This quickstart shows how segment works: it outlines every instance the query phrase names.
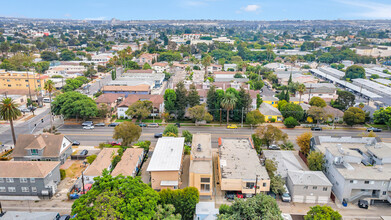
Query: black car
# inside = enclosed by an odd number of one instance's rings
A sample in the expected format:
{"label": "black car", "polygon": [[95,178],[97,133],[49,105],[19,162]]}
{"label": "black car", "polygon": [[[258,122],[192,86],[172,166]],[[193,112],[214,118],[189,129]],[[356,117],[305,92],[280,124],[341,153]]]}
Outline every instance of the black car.
{"label": "black car", "polygon": [[372,127],[371,128],[367,128],[367,132],[373,131],[374,132],[381,132],[382,130],[383,129]]}
{"label": "black car", "polygon": [[368,201],[364,200],[361,200],[361,198],[358,202],[358,206],[361,208],[368,209],[369,206]]}
{"label": "black car", "polygon": [[235,192],[230,191],[226,191],[225,194],[225,198],[229,200],[234,200],[236,196],[235,193]]}
{"label": "black car", "polygon": [[139,126],[142,127],[146,127],[148,126],[144,123],[140,123]]}
{"label": "black car", "polygon": [[81,155],[83,155],[84,156],[88,154],[88,150],[82,150],[80,154]]}
{"label": "black car", "polygon": [[80,144],[81,143],[77,141],[73,141],[72,144],[74,146],[79,146]]}
{"label": "black car", "polygon": [[63,215],[57,220],[68,220],[72,217],[70,215]]}
{"label": "black car", "polygon": [[179,128],[181,127],[180,123],[176,123],[175,126]]}
{"label": "black car", "polygon": [[110,127],[115,127],[119,125],[119,123],[113,122],[115,123],[111,123],[107,126]]}
{"label": "black car", "polygon": [[311,130],[314,131],[322,131],[322,128],[320,127],[311,127]]}
{"label": "black car", "polygon": [[161,138],[163,135],[163,133],[155,133],[154,136],[156,138]]}

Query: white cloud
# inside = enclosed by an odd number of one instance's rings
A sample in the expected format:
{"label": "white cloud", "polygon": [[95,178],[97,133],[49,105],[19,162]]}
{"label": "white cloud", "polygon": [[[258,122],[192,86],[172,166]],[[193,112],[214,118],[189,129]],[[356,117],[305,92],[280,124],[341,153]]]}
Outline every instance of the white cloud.
{"label": "white cloud", "polygon": [[355,13],[355,15],[367,18],[382,19],[391,19],[391,5],[389,4],[378,3],[370,1],[365,1],[345,0],[339,0],[337,1],[343,4],[353,6],[364,9],[363,12]]}
{"label": "white cloud", "polygon": [[255,4],[251,4],[253,5],[247,5],[247,6],[242,8],[242,10],[246,11],[247,12],[254,12],[258,11],[259,8],[260,10],[260,6]]}

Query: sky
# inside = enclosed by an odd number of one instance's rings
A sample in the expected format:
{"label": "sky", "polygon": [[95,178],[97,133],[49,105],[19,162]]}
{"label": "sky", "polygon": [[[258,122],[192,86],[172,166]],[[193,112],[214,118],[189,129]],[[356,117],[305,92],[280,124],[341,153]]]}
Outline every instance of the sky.
{"label": "sky", "polygon": [[328,20],[343,19],[391,19],[391,0],[33,0],[14,0],[10,1],[3,1],[0,12],[0,16],[13,17],[36,18],[79,19],[107,20],[114,18],[121,20],[150,20],[167,19],[171,20],[184,19],[188,20],[199,19],[240,20],[311,20],[324,19]]}

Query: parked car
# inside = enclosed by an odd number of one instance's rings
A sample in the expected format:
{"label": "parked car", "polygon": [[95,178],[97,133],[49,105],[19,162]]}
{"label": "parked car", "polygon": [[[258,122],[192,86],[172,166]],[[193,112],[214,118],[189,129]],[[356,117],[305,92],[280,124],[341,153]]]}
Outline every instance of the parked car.
{"label": "parked car", "polygon": [[114,122],[112,123],[111,123],[107,126],[110,127],[115,127],[119,125],[119,123]]}
{"label": "parked car", "polygon": [[72,144],[74,146],[79,146],[80,144],[81,143],[77,141],[73,141]]}
{"label": "parked car", "polygon": [[291,202],[291,197],[289,193],[287,191],[285,194],[284,192],[281,196],[282,201],[285,202]]}
{"label": "parked car", "polygon": [[372,127],[371,128],[367,128],[367,132],[373,131],[374,132],[381,132],[382,130],[383,129]]}
{"label": "parked car", "polygon": [[322,128],[320,127],[311,127],[311,130],[314,131],[322,131]]}
{"label": "parked car", "polygon": [[358,205],[360,208],[367,209],[368,209],[369,206],[368,201],[364,200],[359,199],[361,200],[358,201]]}
{"label": "parked car", "polygon": [[271,150],[280,150],[281,148],[279,146],[275,145],[272,145],[268,146],[268,149]]}
{"label": "parked car", "polygon": [[49,103],[53,101],[54,100],[52,100],[49,98],[44,98],[42,99],[44,103]]}
{"label": "parked car", "polygon": [[175,126],[179,128],[181,127],[180,123],[176,123]]}
{"label": "parked car", "polygon": [[146,127],[148,126],[144,123],[139,123],[139,126],[142,127]]}
{"label": "parked car", "polygon": [[146,125],[149,127],[158,128],[159,126],[159,124],[157,123],[153,123]]}
{"label": "parked car", "polygon": [[104,127],[105,125],[105,123],[98,123],[96,124],[95,125],[95,126],[100,127]]}
{"label": "parked car", "polygon": [[24,108],[19,110],[23,113],[31,112],[30,111],[30,110],[26,108]]}
{"label": "parked car", "polygon": [[86,121],[82,123],[82,126],[92,126],[93,124],[93,122],[91,121]]}
{"label": "parked car", "polygon": [[30,106],[26,109],[29,109],[31,111],[35,111],[37,108],[38,107]]}
{"label": "parked car", "polygon": [[238,128],[237,125],[231,124],[232,125],[229,125],[228,124],[227,129],[237,129]]}
{"label": "parked car", "polygon": [[61,217],[57,220],[68,220],[72,217],[69,215],[64,215],[60,216]]}
{"label": "parked car", "polygon": [[225,198],[229,200],[234,200],[235,196],[235,192],[230,191],[226,191],[225,194]]}
{"label": "parked car", "polygon": [[81,196],[79,194],[75,193],[74,194],[70,194],[70,199],[77,199]]}
{"label": "parked car", "polygon": [[82,150],[80,154],[80,155],[84,156],[88,154],[88,150]]}
{"label": "parked car", "polygon": [[268,195],[275,199],[276,199],[276,194],[274,192],[270,191],[266,194]]}
{"label": "parked car", "polygon": [[244,195],[240,192],[236,192],[236,197],[239,198],[244,198]]}
{"label": "parked car", "polygon": [[161,138],[163,135],[163,133],[155,133],[154,136],[156,138]]}
{"label": "parked car", "polygon": [[112,146],[120,146],[121,144],[121,142],[113,141],[110,143]]}
{"label": "parked car", "polygon": [[94,129],[94,126],[84,126],[83,129],[87,130],[91,130]]}

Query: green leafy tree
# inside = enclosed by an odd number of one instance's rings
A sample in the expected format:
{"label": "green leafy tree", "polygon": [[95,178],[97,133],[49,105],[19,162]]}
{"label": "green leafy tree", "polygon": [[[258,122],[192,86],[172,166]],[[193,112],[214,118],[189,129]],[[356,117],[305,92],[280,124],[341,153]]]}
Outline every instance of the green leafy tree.
{"label": "green leafy tree", "polygon": [[204,104],[195,106],[188,109],[189,115],[190,118],[193,119],[194,122],[204,121],[209,122],[213,120],[213,116],[207,111],[205,107],[206,107],[205,102]]}
{"label": "green leafy tree", "polygon": [[281,141],[286,142],[288,135],[280,130],[279,128],[275,127],[272,125],[265,125],[267,126],[262,126],[258,127],[255,131],[255,135],[263,141],[266,145],[267,146],[269,146],[274,143]]}
{"label": "green leafy tree", "polygon": [[305,220],[342,220],[342,216],[336,211],[334,210],[329,206],[321,206],[317,205],[310,208],[310,209],[304,217]]}
{"label": "green leafy tree", "polygon": [[141,135],[141,127],[138,126],[131,122],[127,121],[123,122],[114,128],[114,130],[113,139],[118,140],[118,139],[122,139],[122,146],[130,146],[131,143],[138,140]]}
{"label": "green leafy tree", "polygon": [[187,91],[185,87],[183,82],[179,82],[175,91],[176,97],[175,108],[177,112],[177,116],[179,119],[183,119],[184,115],[185,115],[186,107],[188,103],[187,96]]}
{"label": "green leafy tree", "polygon": [[13,141],[14,145],[16,144],[16,140],[14,128],[13,123],[13,121],[17,119],[21,114],[20,110],[18,108],[18,104],[16,104],[12,98],[3,98],[0,103],[0,118],[1,120],[10,121],[10,124]]}
{"label": "green leafy tree", "polygon": [[159,204],[156,208],[156,210],[153,220],[181,220],[182,218],[180,214],[175,214],[175,209],[174,205],[170,204],[161,205]]}
{"label": "green leafy tree", "polygon": [[218,217],[219,220],[228,219],[244,219],[259,220],[263,219],[274,220],[283,220],[282,215],[281,217],[281,212],[275,199],[270,196],[261,193],[251,198],[245,199],[247,200],[241,199],[236,199],[231,206],[223,208],[225,209],[223,214],[219,214]]}
{"label": "green leafy tree", "polygon": [[296,142],[300,148],[300,150],[304,155],[308,155],[308,154],[310,150],[310,143],[312,136],[312,132],[307,132],[303,133],[299,136],[296,138]]}
{"label": "green leafy tree", "polygon": [[270,159],[266,159],[265,162],[265,167],[268,174],[270,178],[275,176],[275,172],[277,171],[277,165],[275,161]]}
{"label": "green leafy tree", "polygon": [[288,128],[293,128],[299,125],[299,124],[295,118],[291,116],[287,118],[284,120],[284,125]]}
{"label": "green leafy tree", "polygon": [[251,127],[256,125],[261,124],[265,122],[265,116],[257,109],[252,111],[246,114],[246,123],[251,125]]}
{"label": "green leafy tree", "polygon": [[100,103],[98,106],[98,111],[97,116],[98,116],[103,119],[105,119],[109,113],[110,111],[110,110],[109,106],[105,103]]}
{"label": "green leafy tree", "polygon": [[169,136],[169,134],[174,134],[177,138],[178,134],[178,128],[173,124],[168,124],[165,129],[163,133],[164,136]]}
{"label": "green leafy tree", "polygon": [[85,95],[78,92],[71,91],[73,92],[66,92],[57,96],[51,105],[52,112],[56,115],[63,115],[64,118],[81,118],[85,119],[97,116],[98,110],[96,103],[92,99]]}
{"label": "green leafy tree", "polygon": [[320,107],[322,108],[327,106],[326,102],[321,98],[316,96],[315,96],[313,97],[312,97],[309,103],[309,105],[314,106]]}
{"label": "green leafy tree", "polygon": [[362,109],[355,107],[350,107],[349,109],[344,112],[344,114],[343,119],[346,124],[352,126],[356,124],[363,124],[365,121],[365,113]]}
{"label": "green leafy tree", "polygon": [[270,187],[272,192],[276,194],[280,194],[280,195],[286,192],[284,185],[285,185],[285,182],[280,175],[274,175],[274,176],[270,178]]}
{"label": "green leafy tree", "polygon": [[150,63],[144,63],[143,67],[141,68],[144,70],[152,69],[150,65],[148,64]]}
{"label": "green leafy tree", "polygon": [[330,103],[332,107],[337,108],[343,111],[344,111],[350,107],[351,107],[354,105],[355,101],[355,95],[350,92],[342,90],[338,90],[337,92],[338,98]]}
{"label": "green leafy tree", "polygon": [[297,87],[297,91],[299,94],[299,104],[301,101],[302,96],[306,90],[306,86],[303,84],[299,84],[298,89]]}
{"label": "green leafy tree", "polygon": [[173,113],[175,110],[176,95],[175,90],[171,89],[166,89],[164,96],[164,99],[165,111],[169,113]]}
{"label": "green leafy tree", "polygon": [[187,187],[183,189],[172,190],[170,189],[164,189],[159,192],[160,198],[160,204],[161,204],[165,205],[170,204],[174,205],[176,214],[180,214],[182,217],[182,219],[193,219],[195,211],[196,204],[199,202],[199,193],[196,187]]}
{"label": "green leafy tree", "polygon": [[391,107],[387,107],[385,108],[380,108],[380,109],[375,111],[373,115],[374,121],[374,123],[379,124],[386,124],[390,130],[391,128],[391,126],[387,123],[390,123],[391,121]]}
{"label": "green leafy tree", "polygon": [[198,93],[195,85],[193,83],[191,86],[190,84],[190,89],[188,93],[187,100],[188,98],[188,102],[190,106],[190,107],[194,107],[195,106],[200,105],[200,97]]}
{"label": "green leafy tree", "polygon": [[300,105],[292,103],[288,103],[285,105],[281,106],[279,110],[281,111],[281,113],[285,119],[291,117],[293,117],[296,121],[300,121],[303,119],[304,115],[304,111]]}
{"label": "green leafy tree", "polygon": [[147,100],[142,101],[138,100],[140,101],[135,102],[129,106],[128,110],[124,113],[127,115],[131,118],[135,116],[140,120],[141,120],[149,116],[151,113],[153,109],[153,104],[152,102]]}
{"label": "green leafy tree", "polygon": [[257,108],[258,110],[263,101],[260,95],[261,94],[257,94],[256,104],[257,106]]}
{"label": "green leafy tree", "polygon": [[61,50],[60,59],[63,61],[70,61],[75,59],[76,57],[76,56],[73,52],[66,49],[62,51]]}
{"label": "green leafy tree", "polygon": [[324,109],[320,107],[315,106],[311,106],[307,112],[307,113],[311,118],[312,116],[312,119],[317,121],[318,124],[322,121],[326,119],[327,116]]}
{"label": "green leafy tree", "polygon": [[283,108],[282,107],[288,104],[289,103],[285,100],[282,100],[278,102],[277,107],[279,110]]}
{"label": "green leafy tree", "polygon": [[323,171],[324,167],[324,156],[321,152],[313,151],[308,155],[307,161],[308,159],[308,166],[311,171]]}
{"label": "green leafy tree", "polygon": [[58,60],[58,57],[56,53],[55,52],[47,51],[42,51],[40,55],[41,59],[45,61],[51,61]]}
{"label": "green leafy tree", "polygon": [[221,101],[221,107],[225,108],[227,111],[227,126],[229,122],[229,111],[233,109],[236,105],[238,99],[237,98],[234,93],[226,92],[222,100]]}
{"label": "green leafy tree", "polygon": [[191,133],[187,130],[183,130],[182,133],[182,137],[186,138],[185,139],[186,144],[187,143],[191,143],[192,142],[193,134]]}
{"label": "green leafy tree", "polygon": [[205,75],[206,75],[208,74],[207,67],[210,66],[210,65],[212,61],[212,57],[210,55],[206,55],[205,58],[204,56],[201,62],[205,69]]}
{"label": "green leafy tree", "polygon": [[353,79],[360,78],[364,78],[365,80],[365,69],[361,66],[356,65],[352,65],[347,68],[345,74],[345,78]]}
{"label": "green leafy tree", "polygon": [[94,178],[95,181],[92,188],[87,193],[76,200],[72,206],[72,215],[78,214],[77,215],[76,219],[152,219],[155,215],[155,214],[159,199],[159,194],[146,184],[142,182],[140,178],[134,178],[130,176],[126,177],[122,176],[112,177],[106,169],[101,176]]}

